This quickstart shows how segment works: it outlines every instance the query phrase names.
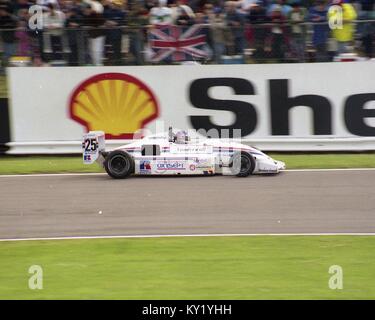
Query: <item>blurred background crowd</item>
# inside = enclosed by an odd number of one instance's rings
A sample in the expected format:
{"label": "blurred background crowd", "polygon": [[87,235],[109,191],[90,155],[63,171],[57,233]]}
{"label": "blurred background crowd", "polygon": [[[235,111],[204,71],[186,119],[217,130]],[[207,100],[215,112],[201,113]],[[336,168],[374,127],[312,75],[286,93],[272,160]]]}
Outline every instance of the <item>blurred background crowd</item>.
{"label": "blurred background crowd", "polygon": [[351,53],[366,59],[374,57],[375,28],[375,0],[239,0],[235,1],[213,0],[15,0],[0,0],[0,21],[2,66],[11,65],[32,65],[36,66],[53,65],[112,65],[180,63],[186,61],[198,61],[204,63],[254,63],[277,62],[322,62],[331,61],[339,54]]}

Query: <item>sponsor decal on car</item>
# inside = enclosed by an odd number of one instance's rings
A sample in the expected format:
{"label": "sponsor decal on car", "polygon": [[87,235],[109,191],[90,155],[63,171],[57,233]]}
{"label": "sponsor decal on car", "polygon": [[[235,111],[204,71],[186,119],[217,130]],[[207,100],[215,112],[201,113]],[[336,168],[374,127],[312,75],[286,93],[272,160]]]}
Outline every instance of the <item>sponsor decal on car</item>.
{"label": "sponsor decal on car", "polygon": [[211,164],[211,159],[205,158],[195,158],[194,161],[195,162],[197,167],[203,167],[210,166]]}
{"label": "sponsor decal on car", "polygon": [[180,161],[164,161],[162,162],[157,162],[156,164],[157,170],[161,171],[168,170],[185,170],[185,163]]}
{"label": "sponsor decal on car", "polygon": [[140,161],[140,173],[143,174],[151,174],[151,165],[150,161]]}
{"label": "sponsor decal on car", "polygon": [[192,163],[189,167],[190,171],[195,171],[196,170],[196,166],[193,164]]}
{"label": "sponsor decal on car", "polygon": [[182,145],[172,145],[170,151],[172,153],[177,153],[196,154],[209,154],[213,152],[213,150],[212,146],[200,146]]}
{"label": "sponsor decal on car", "polygon": [[207,169],[212,170],[212,167],[214,160],[213,160],[209,158],[198,158],[198,157],[194,159],[194,163],[195,169]]}

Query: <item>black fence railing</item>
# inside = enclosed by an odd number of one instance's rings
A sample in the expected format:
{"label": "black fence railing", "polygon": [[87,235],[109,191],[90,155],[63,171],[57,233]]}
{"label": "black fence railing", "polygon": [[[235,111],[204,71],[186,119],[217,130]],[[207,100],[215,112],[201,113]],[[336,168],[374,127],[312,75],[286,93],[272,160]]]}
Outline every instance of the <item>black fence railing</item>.
{"label": "black fence railing", "polygon": [[315,23],[305,22],[296,24],[284,23],[268,23],[246,24],[238,28],[229,27],[222,23],[194,25],[189,27],[173,26],[135,26],[91,28],[87,27],[56,29],[32,30],[24,28],[0,30],[0,48],[2,59],[2,66],[39,65],[68,65],[73,66],[96,65],[123,65],[176,64],[190,62],[226,64],[288,62],[319,62],[332,61],[338,53],[352,53],[364,58],[372,58],[375,54],[375,20],[359,20],[350,24],[351,35],[347,41],[338,41],[334,31],[329,28],[328,23]]}

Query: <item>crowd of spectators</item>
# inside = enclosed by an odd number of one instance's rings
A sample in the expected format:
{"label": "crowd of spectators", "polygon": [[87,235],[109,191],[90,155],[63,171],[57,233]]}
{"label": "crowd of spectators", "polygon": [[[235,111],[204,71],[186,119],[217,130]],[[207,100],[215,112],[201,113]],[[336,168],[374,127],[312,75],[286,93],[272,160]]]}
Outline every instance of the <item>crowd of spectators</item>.
{"label": "crowd of spectators", "polygon": [[[157,25],[173,25],[188,27],[197,24],[205,25],[206,48],[209,53],[208,61],[222,63],[224,56],[240,56],[243,62],[246,56],[254,62],[271,61],[322,61],[330,61],[336,53],[355,52],[365,57],[374,57],[375,19],[375,0],[274,0],[239,0],[235,1],[215,0],[36,0],[0,0],[0,24],[3,65],[7,64],[12,57],[29,57],[34,65],[44,65],[50,63],[59,63],[73,65],[120,65],[126,63],[125,57],[131,56],[134,64],[144,64],[148,46],[147,34],[149,30]],[[337,16],[338,10],[328,10],[333,5],[342,8],[342,25],[331,27],[330,22],[340,22]]]}

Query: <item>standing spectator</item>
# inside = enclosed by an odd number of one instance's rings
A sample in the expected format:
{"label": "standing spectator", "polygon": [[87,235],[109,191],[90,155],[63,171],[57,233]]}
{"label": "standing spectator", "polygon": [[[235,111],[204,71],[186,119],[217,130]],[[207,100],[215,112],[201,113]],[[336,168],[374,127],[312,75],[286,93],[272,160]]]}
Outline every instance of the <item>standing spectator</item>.
{"label": "standing spectator", "polygon": [[225,15],[222,13],[220,8],[215,8],[212,13],[208,15],[211,33],[211,44],[213,48],[214,59],[215,63],[219,64],[222,63],[222,55],[224,55],[226,50],[225,46],[226,28],[227,28],[225,20]]}
{"label": "standing spectator", "polygon": [[44,54],[43,50],[44,46],[43,31],[43,24],[41,28],[31,29],[29,23],[30,19],[29,8],[36,3],[33,3],[27,0],[17,0],[17,2],[15,5],[20,20],[19,28],[17,31],[17,37],[19,40],[19,48],[20,54],[29,52],[33,62],[33,66],[42,66],[44,59]]}
{"label": "standing spectator", "polygon": [[8,0],[0,0],[0,7],[5,8],[7,12],[11,12],[10,13],[16,16],[17,15],[16,4],[15,5],[14,1]]}
{"label": "standing spectator", "polygon": [[78,0],[74,0],[70,6],[65,8],[66,10],[66,24],[65,22],[67,36],[70,50],[69,61],[69,65],[74,66],[82,65],[85,61],[83,53],[85,50],[85,44],[84,33],[81,28],[82,21],[83,17],[82,8]]}
{"label": "standing spectator", "polygon": [[[196,23],[203,24],[209,24],[209,21],[212,16],[214,13],[214,6],[210,3],[206,3],[208,4],[205,4],[201,12],[196,12],[195,15],[195,19]],[[221,9],[219,8],[215,8],[217,12],[220,11],[221,13]]]}
{"label": "standing spectator", "polygon": [[231,33],[233,37],[234,43],[234,55],[242,55],[244,50],[245,45],[244,26],[244,19],[242,14],[237,11],[237,3],[233,1],[228,1],[225,3],[226,13],[226,20],[227,26],[231,28]]}
{"label": "standing spectator", "polygon": [[305,62],[305,30],[302,24],[305,20],[306,14],[305,10],[300,5],[299,0],[295,0],[292,4],[292,10],[289,15],[289,21],[291,25],[291,47],[293,56],[297,59],[297,62]]}
{"label": "standing spectator", "polygon": [[17,22],[16,17],[12,13],[11,8],[8,4],[4,3],[0,7],[0,22],[1,36],[3,43],[4,53],[3,57],[4,65],[8,64],[10,58],[16,53],[17,45],[15,33],[15,29],[17,28]]}
{"label": "standing spectator", "polygon": [[269,43],[268,50],[270,50],[272,58],[279,60],[280,62],[284,61],[286,48],[285,42],[286,38],[285,33],[286,33],[285,26],[286,19],[282,12],[282,7],[274,5],[272,13],[271,11],[270,17],[272,24],[271,31],[271,35],[269,38]]}
{"label": "standing spectator", "polygon": [[167,7],[167,0],[159,0],[158,2],[158,6],[153,7],[150,12],[150,22],[152,25],[169,24],[173,24],[172,11],[171,9]]}
{"label": "standing spectator", "polygon": [[353,21],[357,18],[356,12],[352,4],[348,3],[344,3],[343,0],[333,0],[332,4],[328,12],[328,18],[334,21],[339,21],[340,14],[337,10],[333,9],[333,6],[338,6],[341,8],[343,21],[342,22],[342,26],[338,26],[332,29],[332,35],[336,40],[338,44],[338,53],[340,54],[349,52],[348,45],[353,41],[354,31]]}
{"label": "standing spectator", "polygon": [[57,9],[55,10],[60,10],[59,4],[58,0],[37,0],[36,3],[37,5],[41,6],[46,10],[48,10],[50,5],[52,4]]}
{"label": "standing spectator", "polygon": [[47,5],[49,11],[43,15],[43,19],[44,27],[46,31],[45,32],[46,36],[49,36],[52,53],[52,60],[63,60],[63,45],[62,38],[64,30],[65,22],[65,14],[61,11],[57,9],[56,5],[51,2]]}
{"label": "standing spectator", "polygon": [[146,27],[149,21],[147,9],[143,6],[137,1],[133,4],[128,12],[128,27],[129,25],[128,33],[130,44],[130,53],[134,56],[136,65],[143,65],[144,61],[144,56],[143,58],[144,50],[144,45],[146,37]]}
{"label": "standing spectator", "polygon": [[258,1],[259,0],[239,0],[240,12],[245,15],[248,15],[250,12],[252,8]]}
{"label": "standing spectator", "polygon": [[104,7],[104,17],[106,21],[105,25],[107,26],[106,35],[106,39],[107,43],[112,50],[112,54],[109,58],[111,65],[121,65],[122,55],[122,39],[123,33],[122,28],[125,24],[125,13],[122,9],[121,3],[111,0],[113,1],[107,1]]}
{"label": "standing spectator", "polygon": [[268,8],[267,13],[270,17],[275,10],[275,8],[280,11],[283,17],[287,18],[292,10],[292,7],[285,1],[287,0],[274,0],[274,4],[273,2]]}
{"label": "standing spectator", "polygon": [[[191,7],[189,8],[192,8],[193,12],[198,13],[202,11],[206,4],[210,4],[212,2],[209,0],[182,0]],[[172,1],[174,0],[169,0]]]}
{"label": "standing spectator", "polygon": [[[148,12],[150,12],[153,7],[155,7],[157,0],[144,0],[143,3],[143,8]],[[135,9],[134,6],[136,6],[140,4],[140,2],[136,1],[132,5],[130,9],[131,10],[133,11]]]}
{"label": "standing spectator", "polygon": [[[47,60],[44,50],[45,50],[44,28],[44,24],[42,19],[42,26],[40,29],[39,25],[40,21],[38,17],[38,21],[34,21],[34,23],[39,22],[31,29],[29,28],[29,35],[32,46],[32,51],[34,62],[38,65],[43,65],[43,62]],[[30,1],[28,0],[17,0],[16,6],[17,10],[26,10],[28,13],[30,8],[36,4],[42,7],[42,11],[43,15],[48,11],[47,3],[43,3],[39,2],[39,3],[35,0]],[[28,22],[28,26],[30,28],[29,23]]]}
{"label": "standing spectator", "polygon": [[[202,26],[201,34],[204,34],[206,39],[206,43],[204,46],[204,50],[210,58],[216,53],[212,52],[216,49],[214,48],[216,44],[213,38],[213,34],[215,31],[215,27],[210,24],[214,23],[217,28],[218,33],[222,32],[220,25],[215,24],[214,20],[217,19],[211,19],[215,16],[214,11],[214,6],[210,3],[205,3],[203,6],[202,11],[196,12],[194,20],[195,20],[195,24],[198,24]],[[225,44],[221,40],[217,39],[219,42],[217,48]],[[215,8],[216,12],[221,12],[221,8]],[[225,19],[222,14],[222,18]]]}
{"label": "standing spectator", "polygon": [[[374,44],[373,46],[375,31],[375,26],[374,22],[360,22],[359,24],[362,43],[365,55],[371,59],[374,55]],[[360,17],[361,20],[370,20],[375,18],[375,0],[361,0],[360,3],[361,6]]]}
{"label": "standing spectator", "polygon": [[88,28],[88,43],[90,56],[92,64],[96,66],[102,66],[104,58],[105,32],[104,26],[105,20],[103,16],[104,8],[100,1],[94,0],[85,0],[85,4],[83,11],[84,22],[84,26]]}
{"label": "standing spectator", "polygon": [[29,2],[31,1],[25,0],[17,0],[15,4],[14,5],[15,12],[20,12],[18,11],[24,9],[28,10],[29,9],[31,5],[36,4],[34,3]]}
{"label": "standing spectator", "polygon": [[18,46],[17,55],[23,57],[32,57],[32,52],[31,48],[32,48],[31,44],[32,44],[29,34],[28,29],[28,13],[27,9],[21,9],[18,13],[19,18],[17,32],[16,30],[16,35],[18,42]]}
{"label": "standing spectator", "polygon": [[309,18],[308,16],[309,21],[313,22],[313,30],[312,43],[316,52],[316,62],[324,62],[328,61],[327,48],[327,42],[329,31],[327,20],[327,8],[325,4],[325,0],[316,0],[315,6],[312,7],[309,12]]}
{"label": "standing spectator", "polygon": [[177,25],[186,26],[190,26],[194,24],[195,15],[193,11],[188,5],[184,5],[181,0],[177,0],[176,2],[176,6],[172,8],[172,15],[173,23]]}
{"label": "standing spectator", "polygon": [[256,61],[258,61],[265,58],[265,54],[264,50],[265,46],[265,40],[267,36],[268,32],[268,28],[262,24],[269,22],[269,18],[266,14],[266,10],[261,0],[258,0],[251,6],[248,18],[249,22],[251,25],[253,33],[254,45],[255,50],[253,56]]}

